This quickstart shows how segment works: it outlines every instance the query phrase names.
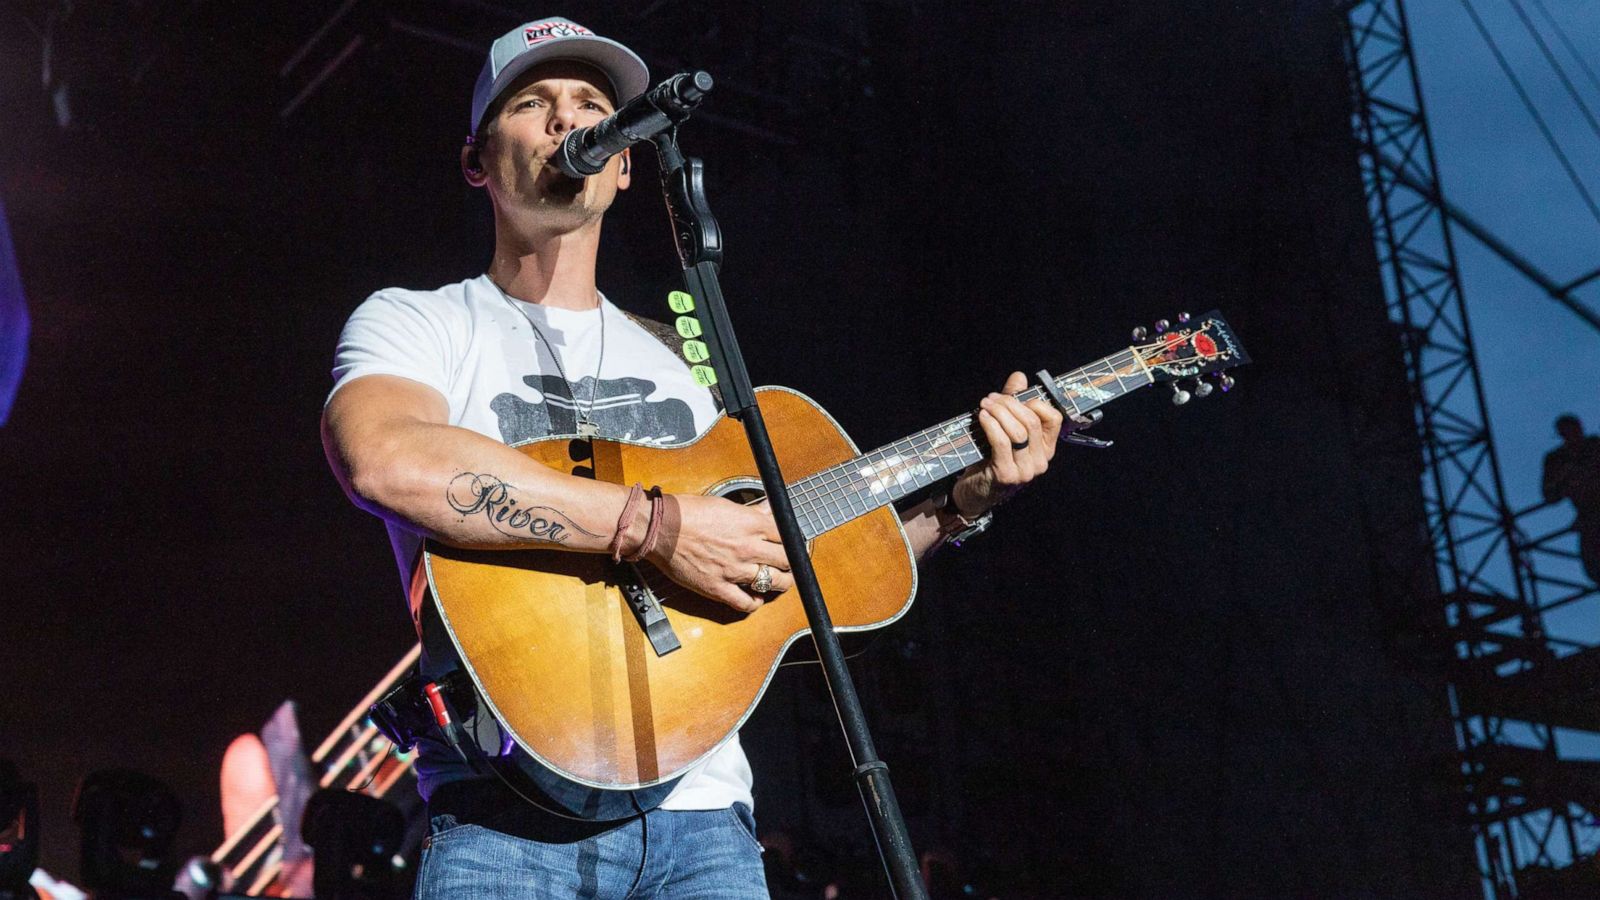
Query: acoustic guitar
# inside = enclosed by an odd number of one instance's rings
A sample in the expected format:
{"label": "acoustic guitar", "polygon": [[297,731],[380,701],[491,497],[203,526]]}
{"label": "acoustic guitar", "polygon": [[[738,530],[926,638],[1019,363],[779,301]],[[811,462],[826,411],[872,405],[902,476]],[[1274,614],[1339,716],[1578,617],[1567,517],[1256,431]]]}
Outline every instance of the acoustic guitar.
{"label": "acoustic guitar", "polygon": [[[727,741],[754,710],[788,647],[809,631],[797,594],[776,595],[748,616],[680,587],[647,564],[615,566],[606,555],[553,550],[469,551],[429,542],[424,551],[426,573],[447,631],[488,707],[522,749],[560,777],[593,788],[635,791],[672,780]],[[854,632],[886,626],[906,613],[918,587],[915,559],[892,503],[982,460],[988,446],[970,413],[956,417],[864,454],[826,412],[795,390],[759,388],[758,398],[837,631]],[[664,492],[710,494],[750,503],[762,495],[757,470],[740,423],[723,416],[694,441],[665,447],[565,434],[523,443],[515,448],[546,466],[619,484],[659,485]],[[1041,371],[1039,383],[1018,395],[1023,401],[1045,396],[1080,415],[1145,386],[1172,381],[1177,403],[1233,384],[1225,371],[1249,361],[1227,322],[1214,312],[1147,336],[1136,330],[1136,344],[1058,377]]]}

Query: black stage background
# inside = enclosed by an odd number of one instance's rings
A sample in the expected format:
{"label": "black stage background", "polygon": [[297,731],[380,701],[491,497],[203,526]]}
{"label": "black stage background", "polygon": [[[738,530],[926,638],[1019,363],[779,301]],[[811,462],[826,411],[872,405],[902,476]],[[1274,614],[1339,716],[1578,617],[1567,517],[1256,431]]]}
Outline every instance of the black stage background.
{"label": "black stage background", "polygon": [[[920,848],[940,847],[1052,896],[1471,896],[1476,890],[1470,839],[1445,788],[1451,738],[1442,687],[1398,662],[1414,620],[1403,586],[1428,587],[1406,382],[1385,316],[1348,128],[1349,102],[1333,5],[1303,0],[996,5],[861,1],[818,6],[659,3],[640,13],[580,2],[559,11],[642,50],[657,76],[692,63],[718,76],[719,92],[683,143],[709,160],[711,199],[730,238],[725,284],[756,381],[797,386],[831,410],[863,445],[877,445],[958,411],[1015,369],[1068,368],[1121,346],[1131,324],[1220,306],[1256,357],[1233,394],[1179,408],[1143,395],[1108,411],[1109,453],[1063,450],[1049,480],[1002,509],[993,533],[928,565],[918,606],[856,662]],[[74,780],[92,768],[125,763],[170,781],[187,801],[186,847],[206,851],[220,840],[215,778],[223,747],[292,696],[313,742],[403,653],[410,633],[381,526],[346,503],[326,470],[315,429],[336,333],[351,308],[379,286],[431,287],[481,272],[490,239],[485,203],[461,183],[455,161],[480,56],[424,36],[429,28],[481,45],[539,10],[471,3],[363,3],[287,78],[278,72],[333,6],[86,3],[56,25],[54,70],[77,120],[60,129],[40,81],[38,25],[56,4],[24,1],[0,12],[0,172],[36,330],[14,419],[0,430],[1,753],[43,784],[47,868],[71,877],[76,843],[66,812]],[[847,858],[872,852],[816,672],[786,669],[746,733],[762,826]],[[660,316],[676,269],[649,166],[608,220],[601,284],[626,307]],[[288,117],[283,107],[355,35],[356,51]]]}

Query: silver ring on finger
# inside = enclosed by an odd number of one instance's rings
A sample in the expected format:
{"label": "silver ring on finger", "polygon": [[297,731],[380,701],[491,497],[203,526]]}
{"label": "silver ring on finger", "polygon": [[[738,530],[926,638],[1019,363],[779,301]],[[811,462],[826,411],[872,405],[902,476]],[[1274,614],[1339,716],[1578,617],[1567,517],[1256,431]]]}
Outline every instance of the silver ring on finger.
{"label": "silver ring on finger", "polygon": [[757,573],[750,585],[751,590],[756,593],[766,593],[771,591],[772,587],[772,570],[767,564],[759,564]]}

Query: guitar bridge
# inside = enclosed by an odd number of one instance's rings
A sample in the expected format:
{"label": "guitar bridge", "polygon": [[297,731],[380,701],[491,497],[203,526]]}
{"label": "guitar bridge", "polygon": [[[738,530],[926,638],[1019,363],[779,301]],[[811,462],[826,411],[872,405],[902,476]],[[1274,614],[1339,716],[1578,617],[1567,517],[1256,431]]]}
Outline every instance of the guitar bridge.
{"label": "guitar bridge", "polygon": [[635,565],[629,564],[624,568],[620,568],[618,582],[625,600],[658,657],[679,649],[681,645],[654,592],[650,590]]}

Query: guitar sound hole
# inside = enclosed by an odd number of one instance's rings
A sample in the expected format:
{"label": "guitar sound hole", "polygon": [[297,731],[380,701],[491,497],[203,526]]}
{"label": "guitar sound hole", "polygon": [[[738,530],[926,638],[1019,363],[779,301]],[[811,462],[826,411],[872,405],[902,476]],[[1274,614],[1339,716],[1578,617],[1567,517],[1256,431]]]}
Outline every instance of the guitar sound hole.
{"label": "guitar sound hole", "polygon": [[754,505],[766,496],[761,480],[743,475],[713,485],[707,490],[708,494],[746,505]]}
{"label": "guitar sound hole", "polygon": [[[760,481],[753,478],[736,478],[712,487],[708,493],[745,505],[753,505],[766,498],[766,493]],[[815,538],[806,541],[808,553],[814,549]]]}
{"label": "guitar sound hole", "polygon": [[766,496],[764,491],[758,487],[740,487],[720,494],[723,498],[745,505],[753,505],[759,502]]}

